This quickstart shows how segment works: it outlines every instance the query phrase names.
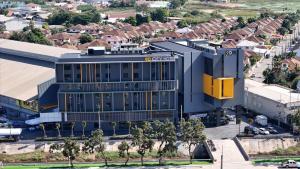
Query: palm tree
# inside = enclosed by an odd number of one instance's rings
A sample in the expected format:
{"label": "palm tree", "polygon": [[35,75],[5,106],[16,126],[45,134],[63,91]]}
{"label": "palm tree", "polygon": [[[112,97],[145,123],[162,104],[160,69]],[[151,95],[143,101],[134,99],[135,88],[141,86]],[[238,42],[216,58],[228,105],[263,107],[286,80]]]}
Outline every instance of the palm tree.
{"label": "palm tree", "polygon": [[116,128],[116,122],[112,122],[113,132],[113,136],[117,135],[116,134],[115,130]]}
{"label": "palm tree", "polygon": [[131,124],[132,126],[131,121],[127,121],[128,127],[128,133],[130,136],[131,132]]}
{"label": "palm tree", "polygon": [[61,127],[60,123],[56,123],[56,128],[58,132],[58,137],[61,137],[60,128]]}
{"label": "palm tree", "polygon": [[74,130],[75,122],[71,122],[71,137],[74,137]]}
{"label": "palm tree", "polygon": [[252,118],[248,118],[248,122],[251,126],[253,124],[254,120]]}
{"label": "palm tree", "polygon": [[40,127],[43,131],[43,137],[46,138],[47,138],[45,127],[46,126],[42,123],[39,125]]}
{"label": "palm tree", "polygon": [[86,137],[85,136],[85,129],[87,126],[87,122],[86,121],[82,121],[82,138]]}

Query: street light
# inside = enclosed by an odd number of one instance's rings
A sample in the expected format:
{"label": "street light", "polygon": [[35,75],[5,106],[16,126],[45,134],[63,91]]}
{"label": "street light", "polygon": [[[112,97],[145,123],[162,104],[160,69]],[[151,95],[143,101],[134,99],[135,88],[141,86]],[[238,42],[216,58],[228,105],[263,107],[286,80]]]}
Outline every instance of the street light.
{"label": "street light", "polygon": [[246,108],[246,114],[248,114],[248,87],[246,87],[246,106],[245,104]]}
{"label": "street light", "polygon": [[100,114],[100,104],[98,102],[97,106],[98,110],[98,128],[101,129],[101,125]]}

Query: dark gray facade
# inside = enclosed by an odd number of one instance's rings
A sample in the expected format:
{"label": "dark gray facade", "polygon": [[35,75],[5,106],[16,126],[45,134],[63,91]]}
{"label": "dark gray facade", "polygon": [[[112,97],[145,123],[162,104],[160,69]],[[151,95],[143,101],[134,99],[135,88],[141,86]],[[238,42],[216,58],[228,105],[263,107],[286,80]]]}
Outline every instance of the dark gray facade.
{"label": "dark gray facade", "polygon": [[177,67],[176,63],[177,57],[170,52],[158,52],[160,53],[138,54],[116,55],[108,54],[97,56],[92,56],[76,54],[64,55],[56,64],[56,83],[59,84],[58,99],[59,110],[63,115],[63,121],[79,121],[98,122],[99,118],[102,121],[128,121],[163,120],[167,119],[176,120],[177,116],[177,86],[178,82],[177,73]]}
{"label": "dark gray facade", "polygon": [[[178,105],[183,107],[183,112],[188,114],[207,113],[220,109],[232,107],[239,105],[242,105],[244,98],[244,86],[243,63],[243,53],[242,49],[231,49],[217,48],[206,45],[188,42],[188,46],[187,46],[170,41],[152,43],[151,48],[156,50],[169,51],[174,51],[175,55],[178,56],[178,62],[179,92],[179,100]],[[232,89],[233,97],[227,98],[216,98],[209,95],[204,92],[205,84],[203,77],[205,73],[212,78],[212,88],[213,86],[213,79],[232,79],[233,81]]]}

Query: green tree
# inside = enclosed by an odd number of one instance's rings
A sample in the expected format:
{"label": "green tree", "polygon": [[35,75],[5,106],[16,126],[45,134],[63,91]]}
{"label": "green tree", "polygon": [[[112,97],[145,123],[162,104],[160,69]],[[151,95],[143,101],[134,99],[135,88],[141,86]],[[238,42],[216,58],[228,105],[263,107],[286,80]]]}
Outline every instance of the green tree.
{"label": "green tree", "polygon": [[256,18],[253,18],[251,17],[247,19],[248,24],[249,23],[252,23],[256,21]]}
{"label": "green tree", "polygon": [[82,11],[80,12],[82,12],[96,11],[97,10],[96,7],[90,4],[86,4],[88,5],[81,5],[77,6],[77,9]]}
{"label": "green tree", "polygon": [[90,138],[84,142],[84,145],[82,149],[85,153],[92,153],[97,152],[95,153],[100,154],[102,159],[104,159],[105,163],[105,166],[108,166],[108,158],[105,152],[105,145],[103,141],[104,141],[103,136],[103,131],[100,129],[96,129],[98,130],[93,131]]}
{"label": "green tree", "polygon": [[263,75],[265,79],[264,80],[263,82],[267,84],[271,84],[274,83],[276,78],[275,75],[274,71],[270,70],[272,69],[267,68],[267,69],[263,71]]}
{"label": "green tree", "polygon": [[94,38],[92,37],[93,36],[87,33],[85,33],[81,35],[79,39],[80,43],[83,44],[88,43],[92,41],[93,41]]}
{"label": "green tree", "polygon": [[288,31],[289,30],[284,27],[280,27],[277,31],[279,31],[277,32],[284,36]]}
{"label": "green tree", "polygon": [[60,129],[61,125],[60,123],[56,123],[56,128],[58,133],[58,137],[61,137]]}
{"label": "green tree", "polygon": [[186,20],[181,20],[177,22],[177,26],[180,28],[183,28],[188,26],[188,24]]}
{"label": "green tree", "polygon": [[125,165],[126,166],[128,162],[130,157],[130,153],[129,152],[130,146],[126,141],[122,141],[120,145],[118,146],[119,156],[119,157],[124,158],[126,158]]}
{"label": "green tree", "polygon": [[64,10],[60,10],[56,12],[49,16],[48,21],[49,24],[52,25],[61,25],[72,18],[72,13]]}
{"label": "green tree", "polygon": [[248,122],[251,126],[254,122],[253,118],[248,118]]}
{"label": "green tree", "polygon": [[49,26],[47,22],[43,24],[42,27],[44,29],[48,30],[49,28]]}
{"label": "green tree", "polygon": [[132,146],[137,147],[138,147],[137,150],[138,154],[140,154],[141,164],[142,166],[144,163],[144,156],[147,151],[151,152],[154,145],[154,141],[151,138],[152,128],[149,122],[145,122],[142,128],[138,128],[137,125],[132,131]]}
{"label": "green tree", "polygon": [[127,18],[123,21],[126,23],[128,23],[132,25],[132,26],[136,26],[137,25],[137,21],[135,17],[130,16],[130,17]]}
{"label": "green tree", "polygon": [[140,25],[144,23],[149,23],[151,21],[151,17],[149,15],[143,16],[140,14],[136,14],[136,25]]}
{"label": "green tree", "polygon": [[291,86],[292,89],[296,90],[297,88],[298,81],[300,80],[300,77],[297,77],[293,79]]}
{"label": "green tree", "polygon": [[186,122],[183,118],[180,123],[180,139],[183,143],[187,145],[189,154],[190,162],[192,164],[193,155],[191,151],[192,146],[196,146],[204,142],[206,138],[206,137],[203,133],[203,131],[205,127],[201,121],[200,119],[191,119],[187,121]]}
{"label": "green tree", "polygon": [[284,19],[282,25],[282,27],[287,28],[285,29],[290,30],[291,28],[291,24],[290,20],[286,19]]}
{"label": "green tree", "polygon": [[43,131],[43,137],[46,138],[47,137],[45,127],[46,126],[42,123],[39,125],[40,127]]}
{"label": "green tree", "polygon": [[63,156],[67,157],[70,165],[73,169],[73,162],[79,154],[80,150],[79,144],[75,141],[70,139],[71,138],[66,138],[63,143],[56,143],[51,145],[50,148],[49,152],[52,153],[54,153],[56,151],[61,151],[63,155]]}
{"label": "green tree", "polygon": [[169,13],[167,9],[161,8],[159,8],[151,12],[151,17],[153,21],[155,21],[166,22],[167,20],[168,15],[169,17]]}
{"label": "green tree", "polygon": [[191,15],[196,16],[197,16],[201,13],[197,10],[193,10],[192,12],[191,10]]}
{"label": "green tree", "polygon": [[4,33],[2,32],[6,31],[6,27],[5,24],[0,24],[0,33]]}
{"label": "green tree", "polygon": [[117,123],[116,122],[112,122],[113,134],[113,136],[116,136],[116,127]]}
{"label": "green tree", "polygon": [[175,9],[181,6],[181,0],[171,0],[170,3],[170,7],[174,9]]}
{"label": "green tree", "polygon": [[295,123],[295,127],[296,125],[299,131],[300,128],[300,112],[298,108],[298,110],[292,117],[292,121],[294,125]]}
{"label": "green tree", "polygon": [[85,129],[87,126],[87,122],[86,121],[82,121],[82,125],[81,123],[82,129],[82,138],[86,137],[85,136]]}
{"label": "green tree", "polygon": [[174,152],[178,149],[177,148],[175,144],[177,139],[176,137],[176,133],[174,124],[168,120],[167,120],[163,122],[159,121],[155,121],[154,124],[154,130],[153,130],[157,139],[160,143],[158,149],[159,160],[159,164],[162,165],[162,161],[164,156],[169,152]]}

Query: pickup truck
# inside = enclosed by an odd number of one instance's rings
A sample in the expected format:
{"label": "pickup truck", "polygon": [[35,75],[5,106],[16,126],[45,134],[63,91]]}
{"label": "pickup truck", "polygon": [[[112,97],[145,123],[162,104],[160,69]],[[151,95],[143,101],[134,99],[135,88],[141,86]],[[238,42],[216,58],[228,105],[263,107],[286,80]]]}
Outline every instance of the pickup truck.
{"label": "pickup truck", "polygon": [[300,169],[300,163],[297,162],[293,160],[289,160],[281,164],[281,167],[286,168],[295,168]]}

